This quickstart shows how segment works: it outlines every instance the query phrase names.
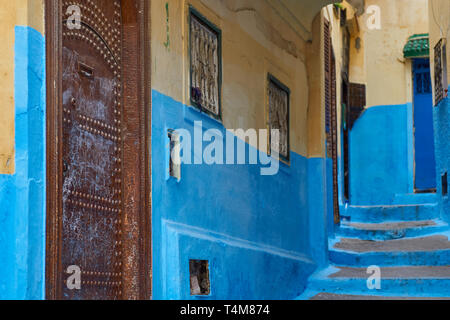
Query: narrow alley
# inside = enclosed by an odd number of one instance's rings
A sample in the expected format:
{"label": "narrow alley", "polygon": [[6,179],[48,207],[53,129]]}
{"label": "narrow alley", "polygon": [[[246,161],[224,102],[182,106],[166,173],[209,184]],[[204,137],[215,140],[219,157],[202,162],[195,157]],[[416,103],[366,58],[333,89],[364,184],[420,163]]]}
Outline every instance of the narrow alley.
{"label": "narrow alley", "polygon": [[[450,230],[448,224],[440,219],[437,209],[436,197],[431,196],[422,197],[412,196],[418,204],[414,205],[399,203],[387,206],[350,206],[348,210],[350,223],[343,221],[334,238],[329,240],[330,265],[314,274],[309,278],[306,291],[298,298],[303,299],[372,299],[449,298],[450,274]],[[376,269],[369,268],[376,265],[381,279],[379,284],[368,285],[369,278]]]}

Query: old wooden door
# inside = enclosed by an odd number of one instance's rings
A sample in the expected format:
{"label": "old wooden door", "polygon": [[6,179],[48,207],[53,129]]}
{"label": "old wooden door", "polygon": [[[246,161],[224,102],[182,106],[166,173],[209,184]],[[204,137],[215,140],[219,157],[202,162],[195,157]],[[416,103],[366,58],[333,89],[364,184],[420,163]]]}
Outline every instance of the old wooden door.
{"label": "old wooden door", "polygon": [[51,69],[57,89],[49,95],[54,97],[53,102],[60,106],[49,112],[50,128],[59,139],[51,140],[49,171],[49,225],[51,229],[47,240],[55,243],[48,244],[47,265],[50,269],[47,292],[48,298],[67,299],[105,299],[144,298],[149,295],[149,236],[148,159],[145,100],[145,80],[143,76],[145,52],[143,41],[145,23],[140,13],[145,6],[141,1],[125,0],[64,0],[53,8],[58,16],[54,35],[58,64]]}

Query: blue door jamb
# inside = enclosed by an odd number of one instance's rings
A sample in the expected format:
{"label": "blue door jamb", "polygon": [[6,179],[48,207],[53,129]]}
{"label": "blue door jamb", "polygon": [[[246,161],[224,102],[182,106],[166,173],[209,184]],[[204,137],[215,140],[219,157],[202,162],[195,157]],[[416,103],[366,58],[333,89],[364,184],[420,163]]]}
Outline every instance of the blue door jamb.
{"label": "blue door jamb", "polygon": [[433,117],[432,107],[433,109],[430,69],[430,64],[428,59],[413,59],[414,94],[413,113],[414,121],[415,169],[415,192],[431,191],[436,188],[436,178],[435,155],[434,140]]}

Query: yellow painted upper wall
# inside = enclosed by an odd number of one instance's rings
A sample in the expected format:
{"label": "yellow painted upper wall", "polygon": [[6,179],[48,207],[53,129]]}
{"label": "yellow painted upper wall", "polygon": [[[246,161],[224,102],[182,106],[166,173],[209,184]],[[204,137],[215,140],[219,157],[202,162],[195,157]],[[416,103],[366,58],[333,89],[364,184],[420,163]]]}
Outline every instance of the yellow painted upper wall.
{"label": "yellow painted upper wall", "polygon": [[0,37],[2,40],[2,50],[0,54],[0,144],[0,174],[10,174],[14,173],[14,28],[16,21],[16,1],[4,1],[0,7]]}
{"label": "yellow painted upper wall", "polygon": [[[356,17],[352,6],[345,1],[341,4],[347,9],[347,26],[350,33],[350,51],[349,78],[350,82],[366,84],[367,92],[367,107],[382,105],[397,105],[412,101],[412,76],[411,59],[403,59],[403,49],[409,37],[414,34],[428,32],[428,11],[427,0],[366,0],[364,13],[370,5],[376,5],[380,8],[381,16],[381,30],[369,30],[367,22],[369,15],[365,13]],[[308,150],[311,157],[325,155],[325,136],[324,132],[325,114],[324,90],[323,23],[317,17],[313,31],[313,40],[309,50],[308,59],[310,74],[317,73],[310,80],[310,99],[308,115],[309,135]],[[342,66],[343,33],[345,29],[340,26],[340,17],[335,14],[332,4],[322,10],[321,19],[325,19],[330,22],[332,41],[336,62],[337,122],[341,124],[341,84],[340,77]],[[360,38],[360,48],[356,48],[356,38]],[[340,138],[338,134],[338,143],[341,144]]]}
{"label": "yellow painted upper wall", "polygon": [[[309,157],[321,157],[325,156],[326,150],[325,142],[326,138],[325,133],[325,116],[324,61],[324,45],[323,41],[324,35],[323,24],[325,20],[329,22],[332,41],[332,48],[335,59],[336,75],[336,92],[338,93],[336,97],[336,106],[337,124],[341,123],[341,97],[340,93],[342,89],[341,75],[343,67],[343,39],[345,28],[341,27],[341,23],[339,11],[335,10],[333,4],[322,9],[321,14],[317,16],[313,24],[312,35],[313,33],[313,40],[308,49],[308,63],[310,78],[309,87],[310,96],[308,116],[309,136],[308,143]],[[354,13],[353,7],[344,1],[341,5],[347,9],[347,18],[349,22],[352,18]],[[338,135],[338,142],[339,144],[342,136]],[[338,148],[338,154],[340,154],[340,148]]]}
{"label": "yellow painted upper wall", "polygon": [[[429,7],[429,18],[430,40],[430,53],[431,57],[430,61],[432,80],[434,85],[434,48],[440,39],[444,38],[447,42],[447,73],[448,83],[450,84],[450,17],[450,0],[430,0]],[[433,91],[433,97],[434,95],[434,89]]]}
{"label": "yellow painted upper wall", "polygon": [[17,4],[16,3],[17,13],[17,19],[16,24],[22,26],[28,26],[33,28],[38,31],[42,34],[44,34],[45,27],[44,10],[44,0],[14,0]]}
{"label": "yellow painted upper wall", "polygon": [[274,6],[275,10],[281,12],[285,11],[288,13],[283,17],[294,25],[299,27],[296,28],[305,40],[310,41],[312,40],[312,26],[314,19],[321,10],[321,9],[330,4],[340,2],[343,0],[276,0],[274,1],[268,1]]}
{"label": "yellow painted upper wall", "polygon": [[[237,0],[183,0],[153,0],[151,4],[152,44],[152,88],[177,100],[189,105],[188,7],[191,5],[222,31],[222,116],[224,126],[228,129],[266,128],[266,99],[267,76],[270,72],[291,90],[290,129],[290,140],[291,150],[302,155],[307,156],[307,134],[308,78],[305,62],[306,43],[296,30],[273,8],[269,1]],[[167,29],[166,1],[169,5],[169,33]]]}
{"label": "yellow painted upper wall", "polygon": [[[428,33],[428,0],[365,0],[366,9],[372,5],[376,5],[380,8],[381,18],[381,30],[369,30],[367,21],[370,16],[366,13],[358,18],[360,33],[352,37],[351,50],[351,66],[350,81],[366,83],[367,87],[367,106],[403,104],[407,102],[412,102],[411,74],[411,63],[403,58],[403,49],[409,37],[414,34]],[[357,35],[361,38],[362,52],[365,56],[358,56],[358,50],[354,49]]]}
{"label": "yellow painted upper wall", "polygon": [[307,65],[309,77],[308,80],[309,90],[308,113],[308,157],[323,157],[325,153],[324,140],[325,142],[325,125],[324,121],[325,117],[324,108],[324,84],[324,69],[323,65],[324,57],[323,43],[322,39],[323,31],[323,14],[318,14],[313,22],[312,33],[312,42],[307,45]]}
{"label": "yellow painted upper wall", "polygon": [[43,16],[43,4],[42,0],[14,0],[12,1],[2,1],[0,8],[0,38],[2,42],[2,49],[0,53],[0,151],[0,174],[13,174],[15,171],[15,163],[14,158],[15,154],[14,125],[15,110],[14,97],[14,54],[15,34],[14,29],[16,25],[27,26],[33,27],[43,33]]}

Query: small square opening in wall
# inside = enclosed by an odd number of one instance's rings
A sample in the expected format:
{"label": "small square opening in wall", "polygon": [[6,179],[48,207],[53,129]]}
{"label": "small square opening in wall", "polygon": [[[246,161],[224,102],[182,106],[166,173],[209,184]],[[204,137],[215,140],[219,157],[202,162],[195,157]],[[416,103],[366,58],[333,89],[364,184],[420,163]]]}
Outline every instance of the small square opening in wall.
{"label": "small square opening in wall", "polygon": [[205,260],[189,260],[190,276],[190,291],[191,295],[210,295],[210,285],[209,266],[209,262]]}
{"label": "small square opening in wall", "polygon": [[447,172],[442,175],[442,194],[443,196],[447,196],[448,194],[448,174]]}
{"label": "small square opening in wall", "polygon": [[175,178],[178,180],[182,179],[181,178],[181,164],[180,135],[173,130],[169,130],[168,133],[168,137],[170,142],[169,159],[169,172],[170,176]]}

